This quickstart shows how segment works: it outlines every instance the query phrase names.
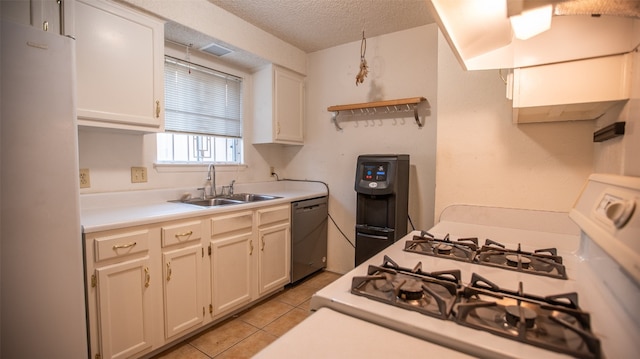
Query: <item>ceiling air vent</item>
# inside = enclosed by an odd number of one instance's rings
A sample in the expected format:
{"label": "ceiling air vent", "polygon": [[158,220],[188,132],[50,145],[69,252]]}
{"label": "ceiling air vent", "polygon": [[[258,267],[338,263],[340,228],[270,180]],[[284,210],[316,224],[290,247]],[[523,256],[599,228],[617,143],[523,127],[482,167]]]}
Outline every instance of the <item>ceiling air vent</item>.
{"label": "ceiling air vent", "polygon": [[214,43],[205,46],[199,49],[199,50],[219,57],[227,54],[232,52],[232,50],[226,48]]}

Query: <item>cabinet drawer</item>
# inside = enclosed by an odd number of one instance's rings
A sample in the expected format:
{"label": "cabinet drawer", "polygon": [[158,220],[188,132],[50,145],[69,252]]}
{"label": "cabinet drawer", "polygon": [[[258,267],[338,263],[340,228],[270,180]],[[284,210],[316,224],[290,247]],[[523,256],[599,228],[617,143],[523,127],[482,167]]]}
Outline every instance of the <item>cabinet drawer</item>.
{"label": "cabinet drawer", "polygon": [[95,255],[95,260],[99,261],[122,256],[138,253],[147,252],[149,248],[149,241],[150,231],[145,229],[145,230],[134,231],[111,235],[108,236],[96,237],[94,241]]}
{"label": "cabinet drawer", "polygon": [[290,208],[289,204],[284,206],[280,206],[257,210],[258,222],[258,226],[262,226],[271,223],[285,221],[289,221],[290,215]]}
{"label": "cabinet drawer", "polygon": [[253,218],[253,214],[250,210],[246,212],[242,212],[234,213],[217,217],[211,219],[211,235],[213,236],[229,232],[234,231],[245,229],[251,230]]}
{"label": "cabinet drawer", "polygon": [[182,222],[170,225],[164,225],[161,230],[162,240],[162,247],[164,247],[192,241],[200,240],[202,236],[202,221],[196,221]]}

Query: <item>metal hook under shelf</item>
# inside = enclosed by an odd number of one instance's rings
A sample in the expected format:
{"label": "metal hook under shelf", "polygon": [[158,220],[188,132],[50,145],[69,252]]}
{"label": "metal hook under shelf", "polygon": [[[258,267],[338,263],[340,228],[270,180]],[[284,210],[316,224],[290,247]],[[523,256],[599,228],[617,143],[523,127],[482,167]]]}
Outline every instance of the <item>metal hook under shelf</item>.
{"label": "metal hook under shelf", "polygon": [[[415,98],[411,98],[395,100],[364,103],[347,105],[341,105],[328,107],[328,111],[333,111],[332,121],[337,130],[341,131],[343,130],[338,123],[338,116],[341,111],[350,111],[352,115],[369,115],[378,113],[377,108],[386,108],[386,113],[397,112],[407,112],[413,110],[415,121],[419,128],[422,128],[424,124],[420,120],[418,106],[427,99],[423,97],[417,97]],[[353,111],[355,110],[360,110],[359,114]],[[402,108],[406,105],[406,109]],[[390,107],[394,108],[392,111]]]}
{"label": "metal hook under shelf", "polygon": [[[343,130],[338,124],[337,117],[339,113],[339,111],[335,111],[333,112],[332,121],[337,130],[341,131]],[[353,114],[353,111],[352,112]]]}

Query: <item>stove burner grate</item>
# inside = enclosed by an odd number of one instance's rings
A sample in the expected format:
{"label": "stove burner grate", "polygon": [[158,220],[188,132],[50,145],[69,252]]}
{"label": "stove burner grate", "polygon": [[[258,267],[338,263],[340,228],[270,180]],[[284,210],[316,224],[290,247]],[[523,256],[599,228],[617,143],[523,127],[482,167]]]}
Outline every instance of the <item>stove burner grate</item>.
{"label": "stove burner grate", "polygon": [[478,250],[477,261],[478,264],[496,267],[533,274],[547,276],[559,279],[568,279],[566,269],[562,263],[562,257],[558,256],[555,248],[542,249],[531,252],[522,251],[519,243],[517,250],[505,249],[504,245],[491,240],[487,239],[486,244]]}
{"label": "stove burner grate", "polygon": [[566,269],[562,263],[562,257],[557,255],[557,250],[553,248],[540,249],[533,252],[522,251],[520,244],[516,250],[507,249],[504,245],[489,239],[486,240],[485,245],[479,248],[477,238],[462,238],[455,241],[451,241],[448,234],[442,239],[438,239],[428,232],[422,231],[420,236],[414,236],[412,240],[406,240],[404,251],[437,257],[496,267],[537,275],[541,275],[559,279],[568,279]]}
{"label": "stove burner grate", "polygon": [[517,293],[501,289],[494,284],[474,273],[470,284],[462,290],[460,300],[453,308],[454,321],[462,325],[486,331],[508,338],[554,351],[565,353],[579,358],[592,359],[601,357],[600,341],[591,332],[589,314],[580,310],[577,304],[577,294],[573,293],[544,297],[539,297],[522,293],[522,282]]}
{"label": "stove burner grate", "polygon": [[478,246],[478,242],[477,238],[462,238],[455,242],[450,240],[448,235],[443,239],[437,239],[428,232],[422,231],[421,236],[414,236],[412,240],[406,240],[404,251],[419,253],[437,257],[441,257],[453,259],[466,262],[473,262],[475,258]]}
{"label": "stove burner grate", "polygon": [[452,320],[461,325],[485,331],[510,339],[584,359],[598,359],[602,358],[600,341],[591,331],[589,314],[579,309],[577,292],[542,297],[524,293],[521,281],[517,291],[503,289],[474,272],[469,285],[462,285],[460,270],[432,272],[423,272],[421,261],[413,268],[402,268],[388,256],[384,256],[384,263],[380,266],[369,265],[366,276],[357,276],[352,278],[351,293],[401,308],[411,310],[444,320]]}
{"label": "stove burner grate", "polygon": [[376,266],[370,265],[366,276],[352,278],[352,293],[378,301],[443,319],[447,319],[450,315],[452,307],[457,299],[457,293],[461,285],[461,274],[459,270],[445,271],[428,273],[422,271],[420,262],[414,269],[403,268],[385,255],[383,266]]}

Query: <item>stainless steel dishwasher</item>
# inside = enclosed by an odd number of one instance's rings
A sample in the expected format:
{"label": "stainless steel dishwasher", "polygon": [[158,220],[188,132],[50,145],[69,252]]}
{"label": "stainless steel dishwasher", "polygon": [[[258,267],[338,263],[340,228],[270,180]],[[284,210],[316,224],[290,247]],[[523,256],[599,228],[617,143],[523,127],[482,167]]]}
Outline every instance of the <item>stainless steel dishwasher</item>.
{"label": "stainless steel dishwasher", "polygon": [[291,281],[294,283],[307,276],[326,267],[327,253],[327,225],[328,217],[327,196],[323,197],[293,202],[291,208],[292,213],[291,238]]}

